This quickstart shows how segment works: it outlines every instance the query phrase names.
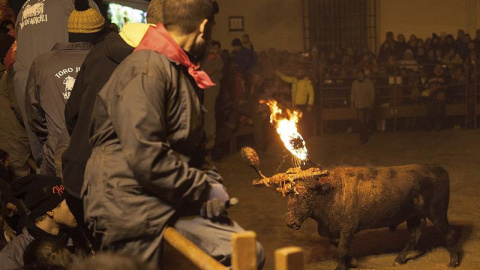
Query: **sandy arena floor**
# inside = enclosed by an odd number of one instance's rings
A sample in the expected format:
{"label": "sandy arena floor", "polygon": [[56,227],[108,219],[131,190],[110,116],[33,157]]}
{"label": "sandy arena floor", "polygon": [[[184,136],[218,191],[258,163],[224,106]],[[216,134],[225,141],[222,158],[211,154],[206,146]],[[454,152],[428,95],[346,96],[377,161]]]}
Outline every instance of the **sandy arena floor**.
{"label": "sandy arena floor", "polygon": [[[367,145],[358,144],[358,134],[325,135],[320,137],[313,137],[306,140],[311,159],[327,168],[344,165],[353,166],[380,166],[401,165],[413,163],[431,163],[443,166],[450,173],[451,189],[449,216],[450,223],[457,231],[460,249],[463,254],[459,269],[480,269],[480,234],[476,226],[480,223],[480,131],[449,130],[438,132],[375,133]],[[327,239],[319,236],[316,231],[316,223],[312,220],[306,221],[301,229],[296,231],[286,227],[284,219],[287,200],[273,190],[251,187],[251,180],[258,178],[254,171],[243,163],[239,152],[225,157],[215,164],[224,177],[231,196],[240,198],[240,204],[230,210],[230,216],[240,223],[245,229],[256,231],[258,239],[266,249],[267,261],[264,269],[273,270],[273,253],[275,249],[287,246],[298,246],[303,248],[305,252],[306,269],[335,269],[335,249],[330,248]],[[408,236],[405,224],[398,227],[396,232],[392,233],[385,229],[364,231],[356,235],[349,253],[358,260],[358,269],[449,269],[446,265],[449,259],[448,252],[441,246],[442,242],[429,222],[417,248],[418,252],[411,252],[410,259],[404,266],[392,267],[393,260],[406,243]],[[287,155],[283,147],[274,141],[265,153],[260,153],[261,169],[267,176],[284,170],[291,165],[291,158],[287,157],[282,165],[283,156]]]}

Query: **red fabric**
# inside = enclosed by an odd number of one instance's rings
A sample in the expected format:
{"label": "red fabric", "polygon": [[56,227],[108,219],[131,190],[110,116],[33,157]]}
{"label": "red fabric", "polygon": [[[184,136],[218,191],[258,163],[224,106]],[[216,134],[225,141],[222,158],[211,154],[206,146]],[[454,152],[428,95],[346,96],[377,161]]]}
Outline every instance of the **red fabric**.
{"label": "red fabric", "polygon": [[159,24],[155,26],[150,26],[139,45],[136,47],[135,51],[146,50],[151,50],[159,53],[165,56],[171,60],[188,68],[188,72],[194,79],[197,85],[202,89],[206,89],[215,85],[205,71],[198,70],[199,66],[192,63],[185,52],[168,33],[162,24]]}

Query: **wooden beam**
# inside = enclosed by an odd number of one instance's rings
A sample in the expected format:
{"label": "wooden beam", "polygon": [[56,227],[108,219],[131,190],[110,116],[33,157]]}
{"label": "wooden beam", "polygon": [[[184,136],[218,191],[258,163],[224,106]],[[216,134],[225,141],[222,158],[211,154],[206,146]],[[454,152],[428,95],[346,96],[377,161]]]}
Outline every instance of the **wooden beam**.
{"label": "wooden beam", "polygon": [[167,227],[163,236],[165,241],[163,253],[162,268],[164,270],[178,270],[182,269],[201,270],[227,270],[227,268],[202,250],[174,229],[175,228]]}
{"label": "wooden beam", "polygon": [[232,245],[233,249],[232,256],[232,262],[233,270],[257,270],[256,247],[256,233],[252,231],[247,231],[245,232],[232,235]]}
{"label": "wooden beam", "polygon": [[299,247],[288,247],[284,248],[275,250],[275,270],[303,270],[305,266],[303,249]]}

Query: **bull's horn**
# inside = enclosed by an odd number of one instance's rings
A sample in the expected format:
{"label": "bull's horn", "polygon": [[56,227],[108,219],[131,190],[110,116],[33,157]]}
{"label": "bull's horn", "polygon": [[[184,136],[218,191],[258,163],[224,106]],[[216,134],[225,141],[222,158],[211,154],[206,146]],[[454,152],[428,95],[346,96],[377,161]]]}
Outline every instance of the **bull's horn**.
{"label": "bull's horn", "polygon": [[259,158],[257,153],[253,148],[249,147],[245,147],[241,149],[241,154],[242,158],[247,164],[249,166],[255,169],[255,170],[260,177],[265,178],[266,178],[262,173],[259,168],[260,163]]}
{"label": "bull's horn", "polygon": [[241,150],[241,154],[242,158],[247,164],[249,166],[254,168],[258,168],[260,165],[260,163],[259,158],[257,153],[253,148],[249,147],[243,147]]}

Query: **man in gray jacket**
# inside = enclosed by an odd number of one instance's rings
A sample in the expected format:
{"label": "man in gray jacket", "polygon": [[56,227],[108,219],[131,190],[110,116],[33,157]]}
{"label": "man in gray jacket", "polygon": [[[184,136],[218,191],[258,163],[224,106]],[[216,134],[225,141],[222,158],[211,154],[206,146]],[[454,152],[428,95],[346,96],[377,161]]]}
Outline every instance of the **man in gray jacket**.
{"label": "man in gray jacket", "polygon": [[36,136],[36,141],[40,142],[43,148],[38,174],[53,176],[57,175],[54,160],[55,153],[59,149],[65,148],[69,141],[69,135],[66,128],[64,112],[66,103],[73,88],[77,75],[84,60],[92,46],[103,34],[105,27],[105,20],[99,12],[89,7],[88,0],[76,0],[75,9],[71,14],[68,21],[69,43],[57,43],[52,50],[39,56],[32,64],[26,90],[26,97],[25,106],[29,127]]}
{"label": "man in gray jacket", "polygon": [[[149,28],[134,53],[126,58],[116,69],[107,83],[99,93],[93,111],[90,129],[90,139],[93,149],[85,171],[85,180],[82,190],[86,223],[100,244],[100,248],[126,254],[137,255],[145,261],[160,265],[160,251],[163,231],[167,225],[171,225],[211,256],[227,266],[231,265],[231,234],[243,230],[237,223],[227,219],[225,208],[229,197],[222,184],[222,178],[205,160],[205,136],[203,130],[203,111],[199,95],[213,84],[206,73],[197,69],[195,57],[201,58],[212,31],[214,14],[212,0],[164,0],[164,23]],[[264,263],[263,250],[259,244],[257,248],[259,267]]]}
{"label": "man in gray jacket", "polygon": [[[41,162],[43,147],[28,127],[28,122],[25,107],[25,95],[27,80],[32,62],[40,55],[51,50],[57,42],[64,43],[68,42],[68,33],[67,26],[69,17],[74,8],[74,0],[26,0],[18,14],[15,29],[18,46],[16,54],[16,60],[14,66],[15,77],[14,78],[15,91],[18,102],[25,125],[33,156],[38,166]],[[98,10],[98,8],[93,0],[89,0],[91,6]]]}
{"label": "man in gray jacket", "polygon": [[23,254],[28,244],[36,238],[45,237],[55,239],[65,244],[67,243],[67,235],[64,229],[66,227],[73,228],[77,226],[76,221],[69,209],[63,197],[64,192],[64,188],[59,178],[39,175],[29,175],[13,182],[12,187],[15,191],[17,197],[23,199],[24,204],[30,212],[26,225],[21,234],[14,238],[0,253],[0,270],[13,270],[20,269],[23,265]]}
{"label": "man in gray jacket", "polygon": [[368,125],[370,124],[370,120],[373,106],[375,99],[375,91],[373,82],[368,78],[365,77],[364,69],[357,70],[357,79],[353,82],[352,86],[351,95],[351,105],[357,109],[358,117],[360,125],[360,140],[362,144],[368,142]]}

